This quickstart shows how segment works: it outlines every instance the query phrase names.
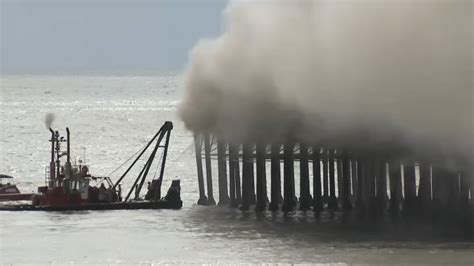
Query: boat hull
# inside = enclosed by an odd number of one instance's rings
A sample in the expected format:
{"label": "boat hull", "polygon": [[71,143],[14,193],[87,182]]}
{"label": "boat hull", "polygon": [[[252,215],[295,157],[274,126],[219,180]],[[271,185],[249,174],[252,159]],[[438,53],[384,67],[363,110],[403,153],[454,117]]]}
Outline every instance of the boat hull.
{"label": "boat hull", "polygon": [[7,201],[17,201],[28,200],[32,200],[35,194],[33,193],[11,193],[9,194],[0,194],[0,202]]}
{"label": "boat hull", "polygon": [[29,205],[8,205],[0,206],[0,211],[71,211],[94,210],[126,210],[149,209],[180,209],[182,206],[182,201],[176,202],[171,202],[164,200],[158,201],[150,201],[128,202],[102,203],[96,203],[84,204],[73,206],[56,207],[50,206],[36,206],[28,204]]}

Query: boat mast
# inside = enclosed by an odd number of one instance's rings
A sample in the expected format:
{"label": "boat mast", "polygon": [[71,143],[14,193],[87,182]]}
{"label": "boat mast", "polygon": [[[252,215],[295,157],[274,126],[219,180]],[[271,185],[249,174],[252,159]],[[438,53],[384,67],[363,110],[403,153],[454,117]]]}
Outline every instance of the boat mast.
{"label": "boat mast", "polygon": [[54,183],[53,181],[53,186],[56,186],[56,181],[59,180],[60,170],[60,149],[59,132],[57,131],[55,131],[56,153],[56,175]]}
{"label": "boat mast", "polygon": [[67,151],[66,156],[67,154],[67,160],[65,166],[65,177],[69,179],[72,175],[72,168],[70,160],[70,132],[68,127],[66,127],[67,137]]}

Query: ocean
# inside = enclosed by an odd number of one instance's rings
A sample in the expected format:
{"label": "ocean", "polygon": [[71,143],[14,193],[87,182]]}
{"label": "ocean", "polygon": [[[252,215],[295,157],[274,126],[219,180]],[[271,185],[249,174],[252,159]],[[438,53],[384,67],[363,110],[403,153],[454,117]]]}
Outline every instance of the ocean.
{"label": "ocean", "polygon": [[[197,206],[198,191],[192,135],[180,120],[177,111],[184,89],[184,78],[178,75],[156,76],[56,76],[20,75],[0,77],[0,108],[1,125],[0,152],[0,173],[15,176],[15,181],[22,192],[32,192],[45,181],[45,166],[49,165],[50,133],[45,125],[45,117],[49,112],[54,114],[53,128],[64,133],[67,126],[71,131],[72,159],[85,161],[94,176],[110,176],[115,181],[126,168],[114,170],[147,143],[166,120],[174,123],[166,166],[162,193],[166,192],[172,179],[180,179],[184,205],[181,210],[133,210],[111,211],[45,212],[0,212],[0,264],[125,264],[129,265],[171,263],[183,264],[200,263],[310,263],[326,265],[379,264],[474,265],[474,243],[453,238],[416,234],[403,228],[371,225],[345,226],[325,215],[316,218],[312,212],[297,212],[284,215],[279,212],[258,214],[252,211],[243,213],[235,209]],[[134,178],[133,174],[122,182],[125,192]],[[214,168],[214,196],[217,200],[217,172]]]}

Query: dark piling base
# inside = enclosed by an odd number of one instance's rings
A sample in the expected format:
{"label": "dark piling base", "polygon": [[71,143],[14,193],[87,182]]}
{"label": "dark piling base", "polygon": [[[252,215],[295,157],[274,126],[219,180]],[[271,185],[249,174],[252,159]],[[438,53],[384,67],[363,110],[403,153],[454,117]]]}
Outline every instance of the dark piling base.
{"label": "dark piling base", "polygon": [[209,198],[206,205],[212,206],[216,205],[216,200],[215,202],[214,198],[210,198],[210,200]]}
{"label": "dark piling base", "polygon": [[278,202],[271,202],[269,205],[269,210],[272,211],[278,211],[280,207]]}
{"label": "dark piling base", "polygon": [[243,204],[238,208],[242,211],[248,211],[250,209],[250,205],[248,204]]}
{"label": "dark piling base", "polygon": [[331,196],[330,198],[329,196],[328,205],[328,209],[332,210],[336,210],[339,209],[338,202],[337,198],[335,196]]}
{"label": "dark piling base", "polygon": [[291,202],[284,202],[282,206],[282,211],[285,212],[285,213],[294,211],[294,204]]}
{"label": "dark piling base", "polygon": [[256,212],[262,212],[266,210],[267,209],[265,204],[256,204],[255,209]]}
{"label": "dark piling base", "polygon": [[356,216],[359,218],[364,218],[366,216],[366,212],[365,203],[361,197],[358,197],[356,201],[355,206]]}
{"label": "dark piling base", "polygon": [[324,211],[324,208],[321,196],[316,196],[318,197],[314,197],[313,202],[313,211],[317,212],[321,212]]}
{"label": "dark piling base", "polygon": [[207,203],[208,201],[207,197],[202,197],[198,200],[197,204],[200,205],[206,206],[209,204]]}

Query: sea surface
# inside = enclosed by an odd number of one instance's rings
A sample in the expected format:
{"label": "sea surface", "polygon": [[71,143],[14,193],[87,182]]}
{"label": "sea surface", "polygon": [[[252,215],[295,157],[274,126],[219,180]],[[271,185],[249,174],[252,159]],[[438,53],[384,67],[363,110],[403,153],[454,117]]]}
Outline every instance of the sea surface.
{"label": "sea surface", "polygon": [[[297,212],[286,215],[270,212],[258,214],[252,211],[246,213],[226,208],[197,206],[198,190],[192,136],[180,120],[177,112],[184,89],[183,76],[1,76],[0,81],[0,173],[14,176],[19,188],[24,192],[36,191],[36,187],[44,184],[45,170],[50,158],[50,133],[45,125],[45,118],[48,113],[54,113],[53,128],[65,134],[65,128],[70,127],[72,156],[74,161],[85,160],[94,176],[109,176],[116,181],[125,168],[116,169],[147,143],[166,120],[174,122],[165,174],[164,194],[172,179],[180,178],[184,205],[181,210],[142,210],[55,212],[0,212],[0,264],[105,264],[214,263],[309,263],[346,265],[359,264],[474,265],[474,246],[472,242],[422,233],[416,234],[404,227],[367,225],[345,226],[325,215],[316,218],[312,212]],[[124,192],[128,189],[136,172],[123,181]],[[217,181],[214,170],[215,197],[217,201]],[[156,169],[151,169],[150,176],[155,175]],[[143,159],[137,165],[144,165]]]}

